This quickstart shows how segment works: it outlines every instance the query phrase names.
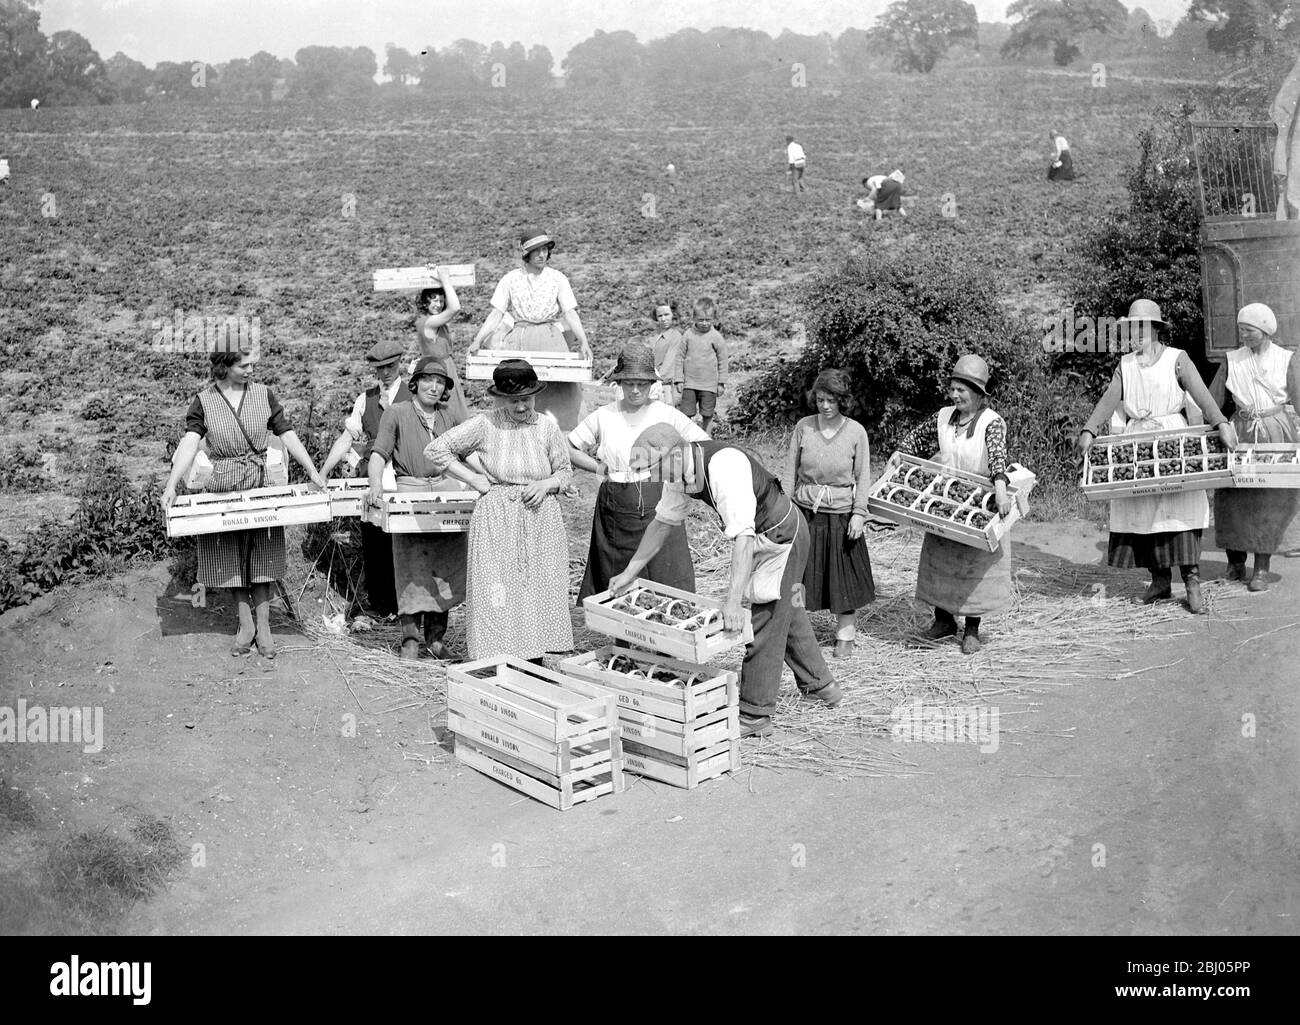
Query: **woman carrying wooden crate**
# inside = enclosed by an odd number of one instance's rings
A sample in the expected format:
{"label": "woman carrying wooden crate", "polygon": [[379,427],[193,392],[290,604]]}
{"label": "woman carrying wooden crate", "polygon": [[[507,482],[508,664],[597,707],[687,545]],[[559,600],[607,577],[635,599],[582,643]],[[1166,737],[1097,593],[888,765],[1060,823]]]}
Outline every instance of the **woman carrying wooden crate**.
{"label": "woman carrying wooden crate", "polygon": [[[1212,398],[1225,410],[1234,409],[1232,421],[1240,440],[1247,443],[1296,443],[1297,433],[1286,412],[1287,403],[1300,410],[1300,362],[1293,353],[1273,343],[1278,325],[1273,311],[1263,303],[1252,303],[1243,307],[1236,318],[1241,346],[1229,354],[1210,387]],[[1235,488],[1215,490],[1216,542],[1227,552],[1229,580],[1246,580],[1246,553],[1254,551],[1254,567],[1247,586],[1252,593],[1267,590],[1271,554],[1280,548],[1288,528],[1300,507],[1300,490],[1281,488]]]}
{"label": "woman carrying wooden crate", "polygon": [[[548,266],[555,244],[553,236],[530,229],[520,235],[519,250],[523,266],[506,273],[498,283],[491,299],[492,312],[477,333],[469,350],[473,354],[495,333],[506,314],[512,318],[513,324],[502,340],[491,347],[509,351],[568,353],[570,349],[565,329],[579,342],[583,358],[591,360],[592,353],[578,313],[576,299],[566,275]],[[551,415],[565,433],[578,424],[582,400],[582,384],[575,382],[550,382],[545,391],[536,397],[536,411]]]}
{"label": "woman carrying wooden crate", "polygon": [[[443,661],[450,657],[444,641],[450,609],[466,600],[467,540],[463,533],[391,534],[393,574],[401,631],[400,658],[418,659],[421,638],[432,656]],[[383,491],[382,477],[385,464],[392,460],[398,493],[446,490],[447,484],[426,458],[425,451],[430,442],[459,423],[448,405],[453,379],[437,356],[425,356],[418,360],[410,378],[411,400],[388,407],[381,418],[368,465],[370,508],[381,507]]]}
{"label": "woman carrying wooden crate", "polygon": [[[998,513],[1004,516],[1011,512],[1005,420],[988,405],[987,390],[990,373],[986,362],[977,355],[967,354],[957,360],[950,375],[949,394],[951,404],[907,434],[898,444],[898,452],[909,455],[925,454],[942,465],[992,478]],[[931,642],[957,634],[957,615],[965,616],[961,650],[970,656],[981,648],[979,629],[984,616],[1004,610],[1010,603],[1011,541],[1004,535],[996,551],[990,552],[926,532],[918,569],[916,599],[934,607],[934,621],[919,637]]]}
{"label": "woman carrying wooden crate", "polygon": [[[662,481],[652,480],[649,468],[632,468],[632,446],[641,431],[653,424],[664,423],[674,427],[686,441],[708,441],[708,435],[690,419],[671,406],[649,397],[656,378],[655,353],[648,345],[630,344],[623,349],[609,378],[621,384],[623,397],[592,412],[568,436],[571,465],[596,474],[603,479],[596,497],[589,554],[577,602],[607,589],[610,579],[625,569],[654,515],[662,490]],[[684,526],[678,526],[644,572],[645,578],[690,592],[695,590],[693,566]]]}
{"label": "woman carrying wooden crate", "polygon": [[804,573],[805,605],[808,611],[829,610],[837,615],[835,658],[852,654],[857,610],[875,600],[875,586],[864,536],[870,478],[870,452],[867,434],[861,424],[845,415],[854,408],[848,375],[839,369],[821,370],[808,394],[808,402],[816,406],[818,412],[799,421],[792,433],[782,486],[808,522],[811,547]]}
{"label": "woman carrying wooden crate", "polygon": [[[277,398],[266,386],[250,380],[255,361],[240,351],[211,353],[211,384],[196,396],[186,413],[186,432],[179,445],[161,501],[164,511],[173,503],[179,482],[187,475],[202,440],[206,440],[214,470],[204,492],[227,493],[262,487],[266,482],[266,454],[269,435],[279,436],[289,454],[307,471],[314,485],[324,490],[325,481],[295,433]],[[269,527],[197,536],[198,580],[206,589],[231,588],[238,609],[238,629],[230,654],[237,656],[249,654],[255,639],[258,653],[269,660],[277,656],[268,616],[272,585],[286,574],[286,553],[283,526]]]}
{"label": "woman carrying wooden crate", "polygon": [[[470,660],[504,654],[540,663],[543,653],[572,650],[573,638],[568,599],[569,573],[568,543],[557,495],[573,476],[566,439],[554,421],[537,413],[534,398],[546,388],[526,360],[505,360],[495,368],[489,392],[497,399],[497,407],[447,431],[427,444],[424,453],[434,471],[465,482],[481,494],[470,522],[466,599],[468,608],[467,642]],[[461,460],[478,453],[486,473],[479,473]]]}
{"label": "woman carrying wooden crate", "polygon": [[[1133,303],[1121,321],[1135,350],[1123,355],[1107,390],[1077,438],[1085,459],[1096,435],[1107,432],[1112,415],[1118,410],[1124,423],[1121,433],[1128,434],[1189,426],[1183,411],[1189,400],[1196,404],[1230,450],[1236,445],[1235,433],[1185,352],[1166,346],[1169,328],[1155,302],[1141,298]],[[1151,579],[1142,600],[1145,605],[1171,597],[1172,567],[1179,566],[1186,589],[1188,608],[1193,614],[1203,611],[1199,572],[1202,531],[1208,526],[1209,508],[1205,490],[1198,490],[1111,500],[1107,565],[1118,568],[1140,567],[1149,571]]]}

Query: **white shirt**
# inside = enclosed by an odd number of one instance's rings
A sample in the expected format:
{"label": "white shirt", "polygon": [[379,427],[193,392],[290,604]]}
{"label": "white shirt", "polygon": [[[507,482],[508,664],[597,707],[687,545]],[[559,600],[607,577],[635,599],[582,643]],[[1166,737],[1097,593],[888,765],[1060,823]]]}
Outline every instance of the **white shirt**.
{"label": "white shirt", "polygon": [[790,142],[787,147],[788,163],[792,164],[806,160],[804,151],[801,145],[796,142]]}
{"label": "white shirt", "polygon": [[[735,448],[724,448],[715,453],[706,466],[716,509],[722,519],[724,534],[731,539],[755,535],[756,500],[751,465],[744,453]],[[689,512],[691,496],[702,493],[704,484],[700,469],[694,466],[692,448],[692,459],[686,468],[685,481],[681,483],[666,482],[655,511],[655,519],[674,526],[684,522]]]}
{"label": "white shirt", "polygon": [[1069,151],[1069,144],[1063,135],[1057,135],[1055,138],[1056,154],[1058,158],[1064,152]]}
{"label": "white shirt", "polygon": [[888,176],[883,174],[878,174],[866,178],[866,184],[868,189],[873,192],[879,189],[883,182],[887,180]]}
{"label": "white shirt", "polygon": [[632,445],[641,432],[653,424],[664,423],[674,427],[686,441],[706,441],[710,438],[698,425],[675,408],[658,401],[652,401],[631,413],[622,412],[617,402],[606,404],[589,415],[569,433],[568,440],[573,447],[593,455],[608,467],[610,480],[620,483],[628,483],[650,480],[649,470],[632,471],[631,466]]}
{"label": "white shirt", "polygon": [[[355,441],[362,440],[364,433],[362,422],[367,396],[363,391],[355,401],[352,411],[345,421],[345,428]],[[402,378],[400,374],[394,378],[391,385],[385,387],[381,385],[380,399],[382,408],[386,408],[394,403],[396,395],[402,384]]]}

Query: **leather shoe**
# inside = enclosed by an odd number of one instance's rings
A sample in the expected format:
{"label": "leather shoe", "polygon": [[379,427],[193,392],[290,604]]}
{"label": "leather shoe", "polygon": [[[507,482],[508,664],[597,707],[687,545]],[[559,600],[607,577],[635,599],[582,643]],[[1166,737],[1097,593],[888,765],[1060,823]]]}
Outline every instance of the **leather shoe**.
{"label": "leather shoe", "polygon": [[950,624],[936,620],[932,622],[928,628],[918,636],[924,640],[936,641],[957,634],[957,628],[955,623]]}
{"label": "leather shoe", "polygon": [[968,633],[964,635],[961,645],[962,652],[967,655],[972,655],[978,652],[981,647],[981,641],[978,635],[973,633]]}
{"label": "leather shoe", "polygon": [[399,654],[400,659],[411,660],[418,659],[419,655],[419,642],[413,638],[408,638],[402,642]]}
{"label": "leather shoe", "polygon": [[1170,582],[1166,580],[1153,580],[1146,589],[1142,598],[1142,604],[1151,604],[1158,600],[1169,599],[1172,594]]}
{"label": "leather shoe", "polygon": [[1251,577],[1247,585],[1247,589],[1252,592],[1260,592],[1268,590],[1268,581],[1266,576],[1263,572],[1256,571]]}
{"label": "leather shoe", "polygon": [[1246,579],[1245,568],[1245,563],[1236,563],[1234,562],[1229,564],[1228,571],[1226,575],[1226,579],[1232,581],[1243,581]]}
{"label": "leather shoe", "polygon": [[842,692],[837,683],[833,681],[814,691],[806,691],[802,693],[802,698],[820,701],[830,707],[834,707],[842,701]]}
{"label": "leather shoe", "polygon": [[851,656],[853,649],[854,640],[841,640],[837,639],[835,643],[833,654],[833,658],[843,658]]}
{"label": "leather shoe", "polygon": [[765,736],[772,732],[773,728],[771,717],[765,716],[761,717],[749,716],[743,713],[739,717],[740,728],[739,733],[742,738],[750,736]]}

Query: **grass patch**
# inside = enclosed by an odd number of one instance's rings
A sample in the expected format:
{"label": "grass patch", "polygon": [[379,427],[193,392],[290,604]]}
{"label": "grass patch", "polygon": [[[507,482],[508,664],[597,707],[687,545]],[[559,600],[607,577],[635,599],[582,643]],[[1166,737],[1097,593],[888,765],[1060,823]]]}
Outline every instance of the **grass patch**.
{"label": "grass patch", "polygon": [[131,828],[129,838],[120,837],[104,828],[79,832],[56,840],[50,848],[45,870],[48,885],[60,904],[76,908],[95,916],[114,916],[127,910],[135,901],[148,899],[162,887],[168,876],[182,862],[184,853],[165,821],[143,815]]}

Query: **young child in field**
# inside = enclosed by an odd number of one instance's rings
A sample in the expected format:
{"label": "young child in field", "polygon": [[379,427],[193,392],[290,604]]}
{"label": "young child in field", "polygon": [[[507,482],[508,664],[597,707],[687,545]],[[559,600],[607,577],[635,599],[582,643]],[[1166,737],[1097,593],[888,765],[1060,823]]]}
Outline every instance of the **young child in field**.
{"label": "young child in field", "polygon": [[672,382],[681,393],[679,408],[686,417],[693,418],[698,410],[701,417],[701,428],[708,433],[715,414],[717,397],[724,390],[728,367],[727,345],[716,326],[716,304],[712,298],[700,298],[692,307],[692,325],[684,334]]}
{"label": "young child in field", "polygon": [[652,312],[658,330],[651,335],[650,343],[653,350],[655,367],[659,380],[660,394],[656,395],[652,388],[651,397],[657,398],[671,406],[677,406],[681,397],[674,383],[674,369],[680,356],[680,351],[683,341],[683,333],[674,325],[675,313],[672,302],[656,304]]}

